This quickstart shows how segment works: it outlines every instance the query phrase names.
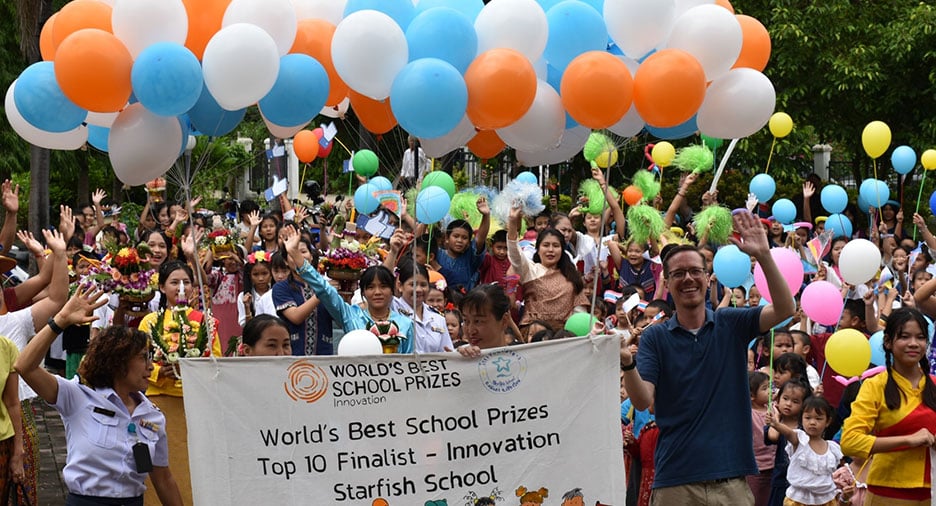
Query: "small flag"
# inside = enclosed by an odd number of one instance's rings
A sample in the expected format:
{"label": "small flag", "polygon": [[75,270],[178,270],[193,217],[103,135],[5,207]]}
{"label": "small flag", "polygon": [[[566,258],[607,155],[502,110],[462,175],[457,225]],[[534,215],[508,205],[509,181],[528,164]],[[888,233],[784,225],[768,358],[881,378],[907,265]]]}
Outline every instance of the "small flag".
{"label": "small flag", "polygon": [[637,305],[636,308],[637,306],[638,311],[643,312],[645,311],[648,305],[648,302],[644,300],[640,300]]}
{"label": "small flag", "polygon": [[634,293],[623,303],[622,308],[627,314],[633,309],[638,306],[641,300],[638,294]]}
{"label": "small flag", "polygon": [[604,293],[604,301],[612,304],[616,304],[617,302],[623,295],[622,293],[611,290],[606,290]]}

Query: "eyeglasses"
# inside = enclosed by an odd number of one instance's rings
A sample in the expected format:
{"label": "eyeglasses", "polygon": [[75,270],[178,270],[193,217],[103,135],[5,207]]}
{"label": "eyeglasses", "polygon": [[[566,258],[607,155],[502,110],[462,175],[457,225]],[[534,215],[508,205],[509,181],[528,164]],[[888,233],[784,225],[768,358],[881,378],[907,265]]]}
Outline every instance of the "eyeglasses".
{"label": "eyeglasses", "polygon": [[678,270],[674,271],[669,274],[669,278],[672,280],[681,280],[686,278],[690,276],[696,279],[701,279],[707,271],[701,268],[693,268],[686,270]]}

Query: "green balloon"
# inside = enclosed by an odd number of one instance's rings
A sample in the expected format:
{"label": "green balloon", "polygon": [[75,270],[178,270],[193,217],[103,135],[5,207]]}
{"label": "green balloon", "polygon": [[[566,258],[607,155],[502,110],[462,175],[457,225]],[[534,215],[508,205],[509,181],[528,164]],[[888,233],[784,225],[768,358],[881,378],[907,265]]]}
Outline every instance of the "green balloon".
{"label": "green balloon", "polygon": [[703,142],[703,144],[713,151],[714,151],[723,145],[723,139],[710,137],[701,133],[701,139]]}
{"label": "green balloon", "polygon": [[593,316],[587,313],[580,312],[572,314],[565,323],[564,329],[579,337],[588,335],[594,325],[598,320]]}
{"label": "green balloon", "polygon": [[352,159],[352,163],[355,173],[363,177],[370,177],[378,171],[379,161],[377,155],[371,150],[364,149],[355,153]]}
{"label": "green balloon", "polygon": [[454,181],[450,175],[440,170],[436,170],[428,173],[423,179],[421,189],[432,186],[438,186],[447,192],[450,198],[453,198],[456,190]]}

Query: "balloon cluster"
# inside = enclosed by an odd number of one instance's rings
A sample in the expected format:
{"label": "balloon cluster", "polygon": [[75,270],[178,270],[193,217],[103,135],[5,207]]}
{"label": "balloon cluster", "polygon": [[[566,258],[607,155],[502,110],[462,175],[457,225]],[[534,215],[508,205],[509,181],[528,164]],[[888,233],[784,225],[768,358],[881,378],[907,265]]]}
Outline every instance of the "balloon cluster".
{"label": "balloon cluster", "polygon": [[[770,36],[756,19],[734,14],[729,2],[658,0],[569,0],[557,3],[532,0],[460,1],[358,0],[73,0],[50,18],[41,32],[42,61],[26,68],[7,92],[7,115],[17,132],[32,143],[52,149],[77,149],[92,136],[95,145],[109,150],[116,174],[126,183],[137,184],[162,174],[175,159],[189,133],[216,136],[233,131],[248,107],[257,104],[271,133],[284,138],[297,134],[319,113],[335,117],[352,106],[365,128],[380,134],[398,125],[421,139],[427,154],[435,157],[466,144],[480,157],[493,157],[508,144],[517,149],[520,163],[537,164],[566,159],[583,147],[589,129],[607,129],[629,137],[644,129],[689,128],[720,138],[749,136],[763,126],[773,111],[776,92],[762,72],[770,54]],[[307,133],[301,142],[304,161],[319,155]]]}

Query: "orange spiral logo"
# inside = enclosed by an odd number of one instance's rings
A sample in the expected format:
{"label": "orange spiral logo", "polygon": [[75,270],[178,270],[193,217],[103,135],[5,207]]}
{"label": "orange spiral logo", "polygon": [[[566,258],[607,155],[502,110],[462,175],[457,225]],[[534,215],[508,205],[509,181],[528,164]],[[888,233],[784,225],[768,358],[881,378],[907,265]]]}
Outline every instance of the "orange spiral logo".
{"label": "orange spiral logo", "polygon": [[305,360],[298,360],[291,364],[287,370],[288,374],[288,379],[284,384],[284,388],[288,396],[295,401],[304,401],[308,403],[314,403],[327,393],[328,383],[328,378],[324,370],[315,365],[311,361]]}

